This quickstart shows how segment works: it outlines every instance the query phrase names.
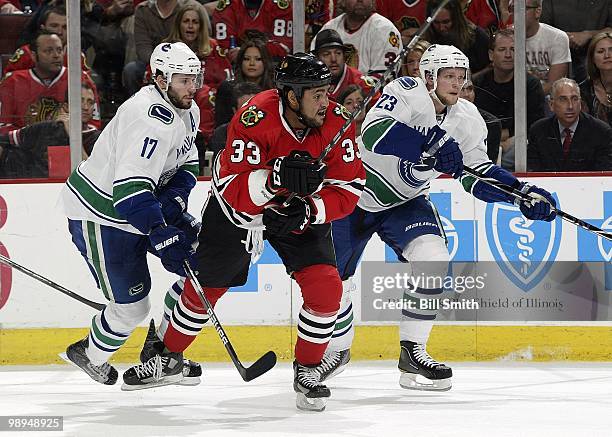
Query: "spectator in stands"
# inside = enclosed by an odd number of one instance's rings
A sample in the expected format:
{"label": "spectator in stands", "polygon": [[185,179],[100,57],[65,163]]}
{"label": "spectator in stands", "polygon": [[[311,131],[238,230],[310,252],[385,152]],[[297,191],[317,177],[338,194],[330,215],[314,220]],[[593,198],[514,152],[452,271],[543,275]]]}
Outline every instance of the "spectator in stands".
{"label": "spectator in stands", "polygon": [[376,11],[381,15],[388,19],[401,31],[402,41],[404,45],[409,41],[418,28],[422,25],[426,18],[426,11],[427,1],[408,1],[386,0],[376,0]]}
{"label": "spectator in stands", "polygon": [[[481,108],[477,108],[485,122],[488,130],[487,141],[487,154],[489,158],[493,163],[497,163],[502,132],[502,126],[500,121],[497,117]],[[473,103],[475,100],[475,95],[474,86],[471,80],[468,78],[460,93],[460,97]]]}
{"label": "spectator in stands", "polygon": [[480,28],[485,30],[489,35],[493,35],[500,27],[501,15],[500,8],[496,0],[460,0],[463,12],[468,20]]}
{"label": "spectator in stands", "polygon": [[215,25],[215,38],[223,49],[230,49],[230,59],[233,60],[237,52],[236,48],[241,46],[246,39],[250,39],[246,34],[247,30],[254,30],[264,33],[267,39],[271,39],[285,46],[288,52],[292,51],[293,39],[293,15],[292,2],[288,0],[239,0],[227,1],[219,1],[213,15],[213,21]]}
{"label": "spectator in stands", "polygon": [[612,126],[612,32],[602,32],[593,37],[589,45],[586,59],[587,73],[587,79],[580,84],[581,95],[583,104],[582,110],[607,123]]}
{"label": "spectator in stands", "polygon": [[0,0],[0,14],[22,14],[23,12],[15,5],[7,0]]}
{"label": "spectator in stands", "polygon": [[259,85],[249,82],[226,81],[225,83],[231,97],[229,105],[226,105],[230,108],[231,114],[224,120],[218,120],[222,122],[217,125],[211,138],[209,150],[213,151],[215,155],[219,153],[225,147],[227,138],[227,129],[233,113],[252,97],[263,90]]}
{"label": "spectator in stands", "polygon": [[[399,31],[390,20],[375,12],[373,4],[374,0],[345,0],[345,12],[325,24],[322,29],[332,29],[337,31],[345,45],[352,48],[351,55],[347,57],[346,64],[357,68],[362,72],[369,76],[379,77],[395,59],[403,47]],[[317,36],[311,44],[311,51],[315,47]]]}
{"label": "spectator in stands", "polygon": [[[486,32],[466,19],[460,4],[456,1],[451,1],[442,9],[433,22],[431,26],[425,34],[424,38],[432,44],[443,44],[452,45],[460,49],[469,58],[471,71],[476,73],[489,65],[489,60],[487,51],[489,43],[489,38]],[[430,0],[427,9],[427,15],[430,16],[439,6],[443,0]]]}
{"label": "spectator in stands", "polygon": [[341,90],[352,84],[356,84],[367,93],[375,84],[374,79],[366,76],[356,68],[345,65],[345,55],[350,49],[344,45],[340,36],[334,29],[325,29],[318,33],[315,43],[313,54],[327,65],[332,74],[332,80],[328,97],[336,102]]}
{"label": "spectator in stands", "polygon": [[[473,78],[476,93],[475,102],[476,106],[494,115],[500,119],[502,124],[502,136],[501,140],[502,154],[501,166],[509,170],[514,171],[514,34],[512,29],[504,29],[497,32],[492,41],[492,45],[489,54],[492,64],[492,69],[484,74]],[[540,81],[528,73],[526,86],[527,94],[527,125],[528,129],[536,120],[544,117],[544,105],[545,101],[544,94]]]}
{"label": "spectator in stands", "polygon": [[420,77],[419,63],[422,56],[425,51],[431,44],[427,41],[421,38],[407,54],[402,65],[401,72],[402,75],[414,77]]}
{"label": "spectator in stands", "polygon": [[273,77],[273,66],[264,41],[258,38],[247,40],[243,43],[237,55],[235,67],[235,77],[237,82],[249,82],[257,84],[265,90],[274,88]]}
{"label": "spectator in stands", "polygon": [[574,0],[543,0],[540,22],[545,23],[567,32],[571,49],[572,65],[572,77],[579,83],[586,78],[585,61],[588,44],[592,37],[601,32],[612,31],[612,0],[604,0],[590,1],[582,6],[582,2],[578,2]]}
{"label": "spectator in stands", "polygon": [[229,80],[233,78],[232,66],[226,55],[226,51],[219,46],[216,40],[209,37],[209,18],[204,8],[198,3],[187,3],[179,9],[169,35],[166,39],[167,42],[184,42],[190,47],[202,62],[204,74],[204,83],[215,92],[221,83],[225,80]]}
{"label": "spectator in stands", "polygon": [[[49,178],[48,147],[55,146],[64,146],[69,144],[68,127],[68,102],[62,104],[58,118],[54,121],[43,121],[18,129],[6,134],[0,134],[0,178]],[[86,83],[82,83],[81,94],[81,110],[83,159],[87,158],[91,152],[100,132],[91,122],[93,117],[95,106],[95,97],[94,90]]]}
{"label": "spectator in stands", "polygon": [[[0,133],[7,133],[13,130],[41,121],[55,119],[62,103],[66,101],[66,92],[68,85],[68,78],[67,69],[62,65],[63,49],[61,40],[57,34],[42,30],[38,36],[31,42],[31,48],[36,66],[28,70],[21,70],[8,73],[0,84]],[[99,113],[99,105],[95,86],[86,72],[82,72],[82,82],[87,82],[94,91],[96,103],[93,124],[100,128]]]}
{"label": "spectator in stands", "polygon": [[[527,0],[525,12],[526,38],[526,63],[529,72],[541,80],[545,94],[549,94],[552,85],[557,79],[568,76],[571,59],[569,43],[569,39],[566,33],[545,23],[539,23],[542,12],[542,0]],[[511,0],[509,7],[510,13],[514,12],[513,1]]]}
{"label": "spectator in stands", "polygon": [[561,78],[552,84],[550,104],[553,112],[552,116],[542,119],[533,124],[529,131],[528,154],[528,170],[533,171],[612,171],[612,128],[608,124],[589,115],[581,112],[581,99],[579,86],[573,79]]}
{"label": "spectator in stands", "polygon": [[124,67],[123,74],[123,84],[129,97],[132,95],[142,86],[144,74],[154,48],[166,38],[168,37],[179,7],[190,0],[152,0],[139,4],[135,11],[134,18],[134,37],[138,59],[129,63]]}
{"label": "spectator in stands", "polygon": [[[64,50],[64,58],[63,56],[64,65],[67,66],[67,55],[66,51],[67,31],[67,24],[66,11],[63,6],[56,6],[47,8],[41,17],[40,29],[56,34],[60,37]],[[13,71],[31,69],[35,64],[34,59],[29,43],[18,47],[13,55],[9,60],[3,71],[3,74]],[[81,55],[81,62],[84,70],[88,70],[84,55]]]}
{"label": "spectator in stands", "polygon": [[[364,100],[365,94],[362,88],[355,84],[350,84],[340,91],[336,101],[352,113]],[[361,136],[361,128],[367,112],[365,108],[354,120],[356,129],[355,134],[356,138]]]}

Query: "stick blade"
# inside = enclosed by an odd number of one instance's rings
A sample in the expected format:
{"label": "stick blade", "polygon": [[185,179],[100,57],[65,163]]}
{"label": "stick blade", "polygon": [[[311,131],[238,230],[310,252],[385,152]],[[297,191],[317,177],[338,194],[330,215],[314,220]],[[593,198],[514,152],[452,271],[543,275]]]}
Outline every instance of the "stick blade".
{"label": "stick blade", "polygon": [[244,381],[248,382],[262,375],[274,367],[277,361],[277,356],[273,351],[269,351],[261,357],[254,363],[248,368],[244,368],[239,369],[240,374]]}

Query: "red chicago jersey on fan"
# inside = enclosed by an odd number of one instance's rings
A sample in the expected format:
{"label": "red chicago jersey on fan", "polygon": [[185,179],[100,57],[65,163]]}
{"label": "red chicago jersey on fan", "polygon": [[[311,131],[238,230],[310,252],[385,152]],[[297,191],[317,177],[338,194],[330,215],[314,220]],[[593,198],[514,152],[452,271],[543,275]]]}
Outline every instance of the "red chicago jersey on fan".
{"label": "red chicago jersey on fan", "polygon": [[204,75],[204,83],[215,90],[215,91],[224,80],[231,80],[233,77],[233,73],[232,66],[226,55],[227,50],[223,49],[214,39],[210,39],[211,51],[208,56],[201,58]]}
{"label": "red chicago jersey on fan", "polygon": [[262,0],[259,9],[249,11],[243,0],[219,0],[213,15],[213,21],[215,25],[215,38],[222,47],[226,49],[230,47],[230,37],[234,36],[236,45],[239,45],[246,30],[258,30],[268,35],[270,39],[283,43],[290,51],[292,47],[293,32],[292,13],[292,5],[291,0]]}
{"label": "red chicago jersey on fan", "polygon": [[[403,29],[407,27],[418,27],[426,20],[426,14],[427,0],[376,0],[376,11],[393,22],[398,29]],[[407,21],[412,24],[409,26],[402,25],[403,21]]]}
{"label": "red chicago jersey on fan", "polygon": [[[264,208],[276,195],[268,191],[266,182],[271,169],[267,163],[276,158],[289,155],[293,150],[309,152],[312,157],[317,158],[350,116],[345,108],[330,100],[323,127],[307,129],[302,140],[298,139],[282,115],[283,107],[277,90],[267,90],[255,96],[241,107],[234,116],[229,126],[226,147],[221,153],[213,171],[213,188],[225,213],[234,224],[247,228],[261,225],[261,214]],[[352,212],[361,194],[365,180],[365,173],[355,139],[354,123],[339,140],[326,157],[327,173],[321,189],[310,196],[314,207],[314,224],[327,223],[345,216]]]}
{"label": "red chicago jersey on fan", "polygon": [[199,130],[202,134],[206,142],[208,142],[212,134],[215,127],[214,108],[216,93],[216,89],[211,88],[205,84],[197,91],[194,99],[200,110],[200,121]]}
{"label": "red chicago jersey on fan", "polygon": [[349,85],[354,84],[358,85],[364,92],[367,95],[375,84],[375,79],[365,75],[356,68],[346,65],[338,84],[330,86],[329,98],[336,101],[341,91]]}
{"label": "red chicago jersey on fan", "polygon": [[[4,70],[5,74],[9,72],[20,70],[26,70],[34,67],[35,64],[32,52],[29,45],[23,45],[17,49],[13,55],[9,60]],[[81,53],[81,65],[83,71],[89,71],[89,68],[86,62],[86,59],[83,53]],[[68,65],[68,56],[66,52],[64,55],[64,67]]]}
{"label": "red chicago jersey on fan", "polygon": [[[56,78],[47,84],[35,75],[34,69],[16,71],[7,74],[0,85],[0,133],[7,133],[11,131],[40,121],[51,120],[56,118],[60,105],[66,101],[68,83],[67,68],[63,67]],[[96,102],[92,124],[100,129],[99,102],[95,85],[87,73],[82,72],[82,81],[86,82],[93,88]]]}

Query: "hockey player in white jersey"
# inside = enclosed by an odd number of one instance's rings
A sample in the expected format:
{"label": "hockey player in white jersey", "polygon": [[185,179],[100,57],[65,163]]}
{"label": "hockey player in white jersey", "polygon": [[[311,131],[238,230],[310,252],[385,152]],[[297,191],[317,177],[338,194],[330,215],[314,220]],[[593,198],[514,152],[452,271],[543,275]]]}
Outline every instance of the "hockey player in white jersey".
{"label": "hockey player in white jersey", "polygon": [[[339,272],[344,284],[344,293],[334,333],[319,370],[323,381],[343,370],[350,358],[350,346],[354,336],[352,307],[349,291],[349,279],[353,276],[366,244],[375,232],[395,251],[400,261],[410,263],[412,277],[443,278],[447,273],[449,256],[442,227],[434,206],[428,199],[429,182],[444,172],[460,180],[464,189],[485,202],[514,202],[514,198],[462,172],[464,164],[476,169],[490,177],[531,195],[535,199],[530,203],[520,203],[520,210],[528,219],[552,221],[556,216],[549,206],[555,204],[553,197],[545,190],[518,180],[510,173],[492,163],[487,157],[485,140],[487,135],[486,125],[475,106],[458,96],[470,67],[467,57],[454,46],[432,45],[424,53],[420,62],[421,78],[401,77],[388,84],[378,102],[368,113],[363,124],[360,149],[367,176],[365,189],[354,212],[350,215],[333,223],[333,238]],[[404,389],[447,390],[451,388],[452,369],[434,360],[426,351],[426,344],[436,316],[437,310],[403,309],[400,323],[400,384]],[[417,309],[420,299],[430,299],[442,293],[442,288],[411,288],[404,293],[404,298],[415,302]],[[422,384],[418,374],[428,380]]]}
{"label": "hockey player in white jersey", "polygon": [[[168,271],[184,276],[183,262],[193,256],[192,244],[197,238],[197,221],[185,213],[189,193],[195,185],[199,167],[195,139],[200,120],[199,109],[193,99],[202,82],[201,64],[196,55],[183,43],[166,43],[156,46],[150,58],[155,84],[143,88],[122,105],[96,141],[91,156],[77,167],[67,181],[61,196],[73,242],[79,250],[108,302],[105,308],[93,317],[88,336],[68,347],[64,358],[82,369],[97,382],[109,385],[116,383],[118,372],[107,361],[124,343],[137,325],[147,317],[150,309],[149,294],[151,282],[147,261],[147,251],[156,254]],[[160,371],[171,374],[175,383],[183,378],[183,359],[180,353],[160,358]]]}

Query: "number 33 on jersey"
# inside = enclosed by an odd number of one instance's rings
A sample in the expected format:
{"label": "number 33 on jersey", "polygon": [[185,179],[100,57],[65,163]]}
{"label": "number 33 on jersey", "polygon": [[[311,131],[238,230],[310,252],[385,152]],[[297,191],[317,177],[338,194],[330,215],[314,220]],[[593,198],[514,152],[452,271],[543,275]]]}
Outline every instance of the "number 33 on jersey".
{"label": "number 33 on jersey", "polygon": [[[348,111],[342,106],[330,101],[323,126],[316,128],[308,128],[299,139],[282,116],[282,107],[277,90],[269,90],[255,96],[239,110],[229,125],[226,147],[220,155],[213,169],[213,181],[215,190],[229,218],[237,224],[246,226],[261,213],[269,198],[265,198],[257,187],[262,186],[270,171],[268,163],[275,158],[289,155],[293,151],[306,151],[313,157],[317,158],[350,116]],[[365,182],[365,174],[355,139],[355,130],[352,124],[324,160],[327,167],[326,178],[321,189],[312,196],[318,209],[315,223],[329,222],[351,212]]]}

